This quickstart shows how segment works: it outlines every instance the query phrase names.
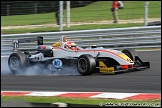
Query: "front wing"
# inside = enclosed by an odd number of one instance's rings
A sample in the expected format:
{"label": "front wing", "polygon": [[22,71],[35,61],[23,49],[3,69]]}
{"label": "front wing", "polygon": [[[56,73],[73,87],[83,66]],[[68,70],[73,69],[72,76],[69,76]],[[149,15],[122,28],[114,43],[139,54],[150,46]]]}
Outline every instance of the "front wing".
{"label": "front wing", "polygon": [[136,55],[134,65],[130,66],[124,66],[124,67],[119,65],[117,66],[112,66],[110,67],[106,66],[104,62],[103,61],[99,61],[99,67],[95,67],[99,69],[96,69],[101,73],[116,74],[114,73],[124,72],[137,71],[146,69],[150,68],[150,63],[148,62],[144,62],[137,56]]}

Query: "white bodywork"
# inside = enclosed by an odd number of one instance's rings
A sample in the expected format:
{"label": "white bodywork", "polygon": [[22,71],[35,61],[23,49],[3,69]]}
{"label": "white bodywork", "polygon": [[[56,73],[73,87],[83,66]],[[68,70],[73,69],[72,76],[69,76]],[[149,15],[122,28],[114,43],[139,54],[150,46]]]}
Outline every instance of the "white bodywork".
{"label": "white bodywork", "polygon": [[53,48],[53,52],[54,58],[62,58],[75,57],[79,57],[81,55],[85,54],[89,54],[93,56],[94,57],[96,57],[98,54],[98,57],[109,57],[115,59],[119,64],[123,65],[134,64],[133,60],[132,62],[126,60],[120,56],[119,55],[119,54],[123,54],[122,52],[115,50],[110,49],[98,48],[92,48],[80,50],[72,50],[60,48]]}
{"label": "white bodywork", "polygon": [[[58,47],[46,46],[46,49],[49,49],[53,50],[53,57],[44,57],[42,53],[40,54],[33,55],[29,58],[33,58],[33,62],[34,61],[44,61],[49,59],[60,58],[77,58],[82,55],[85,54],[89,54],[93,56],[94,57],[107,57],[112,58],[117,61],[120,65],[131,65],[135,63],[130,59],[130,58],[120,51],[111,49],[106,49],[102,47],[91,48],[91,47],[83,49],[83,48],[80,50],[72,50],[65,48],[61,46],[62,47]],[[40,58],[38,59],[34,59],[35,58]]]}

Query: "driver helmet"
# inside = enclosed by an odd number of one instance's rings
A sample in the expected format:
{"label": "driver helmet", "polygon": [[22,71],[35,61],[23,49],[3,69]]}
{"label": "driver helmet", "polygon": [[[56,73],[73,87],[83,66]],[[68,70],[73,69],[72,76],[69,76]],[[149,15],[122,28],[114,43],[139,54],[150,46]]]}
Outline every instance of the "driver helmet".
{"label": "driver helmet", "polygon": [[77,43],[76,45],[73,41],[69,41],[65,43],[65,47],[70,49],[75,50],[77,45]]}

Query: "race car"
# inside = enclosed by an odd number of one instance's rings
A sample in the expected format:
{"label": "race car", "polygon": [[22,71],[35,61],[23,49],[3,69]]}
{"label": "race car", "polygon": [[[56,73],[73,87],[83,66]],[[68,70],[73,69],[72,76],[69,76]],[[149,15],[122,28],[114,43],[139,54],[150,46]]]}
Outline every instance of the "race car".
{"label": "race car", "polygon": [[[13,40],[13,53],[9,56],[8,63],[9,68],[14,75],[18,72],[23,72],[23,70],[27,69],[27,68],[36,64],[43,64],[44,67],[39,67],[42,68],[46,68],[52,71],[60,70],[66,67],[76,66],[79,73],[84,76],[93,74],[94,73],[103,73],[114,74],[118,72],[123,72],[141,70],[145,69],[150,68],[150,63],[148,62],[143,62],[139,57],[134,49],[124,49],[121,51],[113,49],[110,49],[102,47],[98,47],[95,45],[85,48],[80,47],[76,44],[73,42],[62,41],[64,40],[60,38],[60,44],[57,46],[44,45],[43,43],[43,39],[42,35],[37,37],[31,38],[25,38]],[[30,49],[19,49],[19,44],[22,43],[31,42],[35,42],[33,41],[37,41],[37,45],[36,48]],[[71,48],[67,47],[68,44],[72,48],[72,44],[77,48],[73,49],[69,49]]]}

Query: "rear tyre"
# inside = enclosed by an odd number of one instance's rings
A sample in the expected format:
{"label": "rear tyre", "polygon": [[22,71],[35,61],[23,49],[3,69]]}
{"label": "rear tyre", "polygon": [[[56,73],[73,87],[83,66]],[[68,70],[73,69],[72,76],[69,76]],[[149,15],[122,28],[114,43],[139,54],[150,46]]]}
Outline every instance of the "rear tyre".
{"label": "rear tyre", "polygon": [[17,52],[18,53],[13,53],[9,56],[8,63],[9,68],[13,74],[15,74],[21,71],[23,71],[23,68],[24,70],[26,66],[27,68],[28,63],[27,59],[27,55],[23,53]]}
{"label": "rear tyre", "polygon": [[77,64],[77,68],[80,74],[84,76],[87,75],[91,75],[96,67],[96,62],[93,56],[88,54],[84,54],[86,55],[81,55],[78,59]]}

